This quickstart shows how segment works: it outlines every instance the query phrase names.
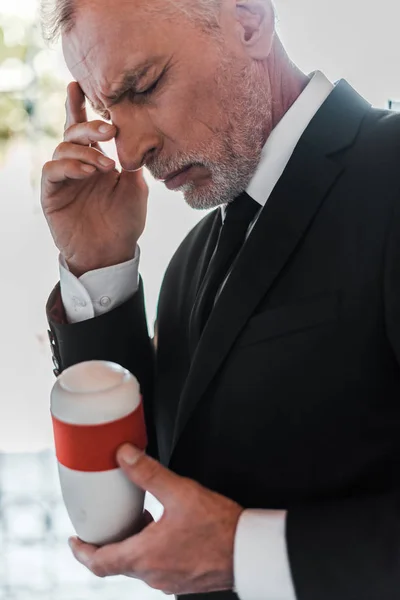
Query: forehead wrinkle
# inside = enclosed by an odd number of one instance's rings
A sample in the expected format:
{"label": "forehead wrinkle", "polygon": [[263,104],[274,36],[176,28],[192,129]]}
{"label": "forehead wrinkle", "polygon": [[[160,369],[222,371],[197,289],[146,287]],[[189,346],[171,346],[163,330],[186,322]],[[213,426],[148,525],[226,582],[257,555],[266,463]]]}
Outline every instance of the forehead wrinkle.
{"label": "forehead wrinkle", "polygon": [[[92,108],[96,112],[104,112],[104,105],[101,104],[101,102],[97,104],[95,100],[92,100],[89,96],[90,90],[94,96],[95,94],[94,87],[90,80],[90,73],[88,72],[84,77],[80,78],[78,82],[84,94]],[[87,86],[83,86],[86,81],[88,84]],[[84,87],[88,87],[85,92]]]}
{"label": "forehead wrinkle", "polygon": [[[87,62],[90,54],[98,44],[94,43],[93,45],[89,47],[82,57],[82,58],[72,65],[71,64],[70,70],[71,70],[82,65]],[[86,71],[89,72],[89,69],[87,64],[86,67]]]}
{"label": "forehead wrinkle", "polygon": [[[92,93],[95,93],[94,89],[93,82],[91,82],[91,78],[90,61],[89,56],[90,54],[98,44],[92,44],[86,51],[80,59],[76,62],[71,65],[70,70],[72,73],[76,69],[76,79],[90,104],[93,109],[97,112],[104,112],[104,108],[100,104],[98,105],[90,99],[89,95],[89,91],[91,88]],[[88,87],[85,93],[84,89],[84,85],[87,81]]]}
{"label": "forehead wrinkle", "polygon": [[[148,59],[146,59],[133,68],[130,68],[111,84],[107,83],[99,86],[104,88],[108,87],[112,90],[107,93],[101,92],[101,96],[108,101],[108,106],[101,104],[97,104],[89,100],[93,109],[98,113],[102,113],[113,105],[117,104],[122,97],[128,90],[137,91],[138,85],[140,81],[147,73],[150,68],[154,65],[156,61]],[[112,88],[116,84],[119,86]]]}

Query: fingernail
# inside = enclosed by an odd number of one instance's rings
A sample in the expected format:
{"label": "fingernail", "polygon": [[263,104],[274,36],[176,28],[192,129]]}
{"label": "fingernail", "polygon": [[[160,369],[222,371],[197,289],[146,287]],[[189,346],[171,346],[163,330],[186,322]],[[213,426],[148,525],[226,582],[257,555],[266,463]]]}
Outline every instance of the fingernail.
{"label": "fingernail", "polygon": [[130,466],[132,466],[143,456],[144,452],[132,445],[124,445],[119,452],[119,456],[124,462]]}
{"label": "fingernail", "polygon": [[100,156],[98,159],[99,163],[104,166],[109,166],[115,162],[111,159],[105,156]]}
{"label": "fingernail", "polygon": [[104,124],[102,125],[100,125],[98,130],[99,130],[100,133],[108,133],[113,127],[112,125]]}

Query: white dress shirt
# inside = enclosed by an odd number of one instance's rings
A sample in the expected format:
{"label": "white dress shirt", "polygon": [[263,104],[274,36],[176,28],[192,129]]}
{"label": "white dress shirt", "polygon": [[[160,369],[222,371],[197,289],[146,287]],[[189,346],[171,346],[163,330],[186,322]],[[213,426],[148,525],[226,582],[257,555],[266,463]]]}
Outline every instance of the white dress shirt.
{"label": "white dress shirt", "polygon": [[[296,600],[289,562],[285,535],[286,511],[274,510],[256,510],[251,509],[243,512],[239,520],[235,537],[234,566],[235,590],[241,600]],[[308,85],[271,133],[263,149],[259,165],[247,189],[247,193],[263,207],[281,176],[300,138],[316,113],[332,91],[333,86],[322,73],[317,71],[313,75]],[[135,257],[130,261],[117,265],[88,272],[77,278],[70,272],[63,258],[59,256],[61,294],[67,317],[70,323],[74,323],[93,318],[109,311],[128,300],[138,289],[140,250],[137,246]],[[254,221],[247,232],[250,236]],[[225,207],[222,207],[222,217],[225,217]]]}

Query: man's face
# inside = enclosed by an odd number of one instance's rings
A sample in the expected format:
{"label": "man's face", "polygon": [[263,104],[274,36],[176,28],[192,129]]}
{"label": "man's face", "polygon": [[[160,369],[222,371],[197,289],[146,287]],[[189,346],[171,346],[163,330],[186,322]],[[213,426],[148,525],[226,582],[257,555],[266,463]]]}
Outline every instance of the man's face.
{"label": "man's face", "polygon": [[164,12],[167,0],[152,0],[160,8],[150,15],[145,8],[146,0],[98,0],[94,3],[88,0],[79,4],[75,27],[63,39],[63,50],[68,67],[92,105],[98,109],[104,118],[111,120],[117,129],[116,144],[120,163],[124,169],[135,170],[145,165],[155,178],[166,180],[167,187],[183,191],[187,203],[194,208],[210,208],[229,201],[246,188],[257,166],[271,119],[270,102],[259,66],[248,57],[240,42],[234,12],[225,19],[218,38],[196,26],[180,12],[166,19]]}

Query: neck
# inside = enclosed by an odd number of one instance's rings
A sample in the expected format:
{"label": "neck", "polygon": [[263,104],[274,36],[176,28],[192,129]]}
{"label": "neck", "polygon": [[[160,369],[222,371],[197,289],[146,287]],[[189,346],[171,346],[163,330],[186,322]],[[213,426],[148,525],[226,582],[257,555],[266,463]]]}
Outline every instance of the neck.
{"label": "neck", "polygon": [[266,67],[270,96],[272,98],[271,115],[272,117],[270,122],[271,130],[276,126],[303,91],[311,79],[306,75],[291,62],[277,35],[275,35],[273,47],[267,60]]}

